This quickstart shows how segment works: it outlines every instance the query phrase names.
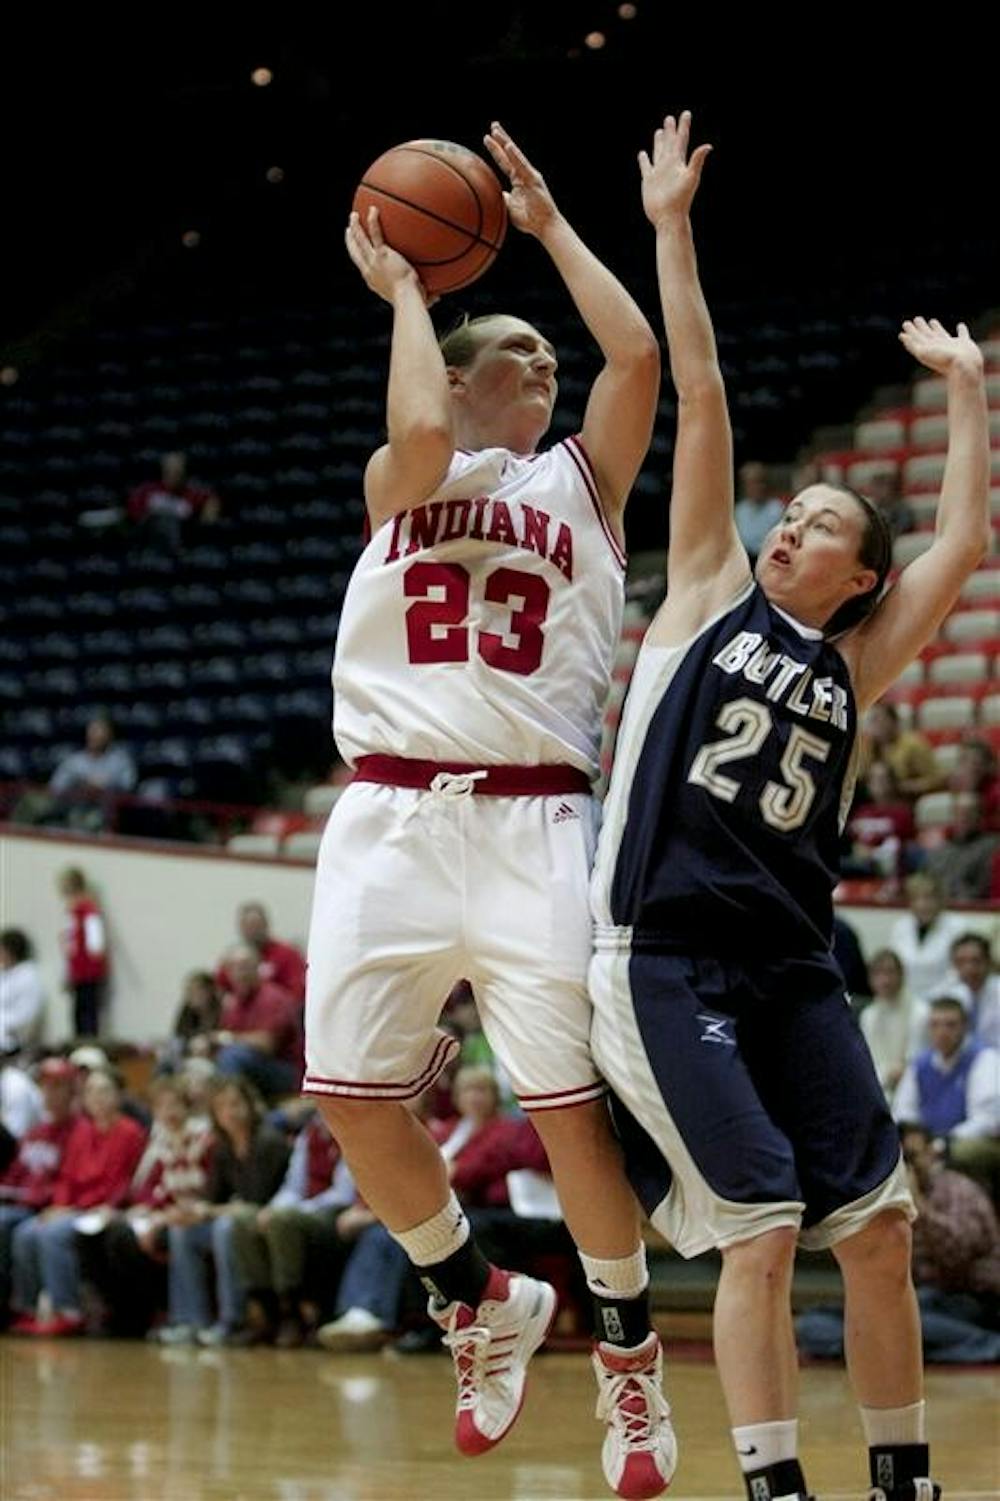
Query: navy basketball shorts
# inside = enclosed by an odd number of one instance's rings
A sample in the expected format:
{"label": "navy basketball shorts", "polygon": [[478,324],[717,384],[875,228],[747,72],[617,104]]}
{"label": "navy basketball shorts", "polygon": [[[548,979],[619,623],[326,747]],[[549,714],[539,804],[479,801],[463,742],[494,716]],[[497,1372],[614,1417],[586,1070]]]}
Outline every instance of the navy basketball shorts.
{"label": "navy basketball shorts", "polygon": [[593,1056],[612,1089],[612,1107],[632,1185],[652,1222],[681,1254],[688,1257],[781,1227],[794,1227],[804,1248],[822,1250],[855,1233],[881,1211],[895,1208],[914,1218],[896,1130],[836,965],[825,956],[752,966],[634,949],[629,929],[600,929],[589,975],[593,1012]]}

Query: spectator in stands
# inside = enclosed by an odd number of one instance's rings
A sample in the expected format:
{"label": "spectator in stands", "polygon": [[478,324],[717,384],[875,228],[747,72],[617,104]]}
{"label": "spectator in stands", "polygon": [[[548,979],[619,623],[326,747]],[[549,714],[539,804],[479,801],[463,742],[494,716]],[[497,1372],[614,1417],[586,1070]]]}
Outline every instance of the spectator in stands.
{"label": "spectator in stands", "polygon": [[[209,1346],[226,1344],[242,1326],[246,1293],[235,1272],[231,1249],[234,1218],[245,1206],[261,1206],[269,1202],[281,1184],[288,1165],[289,1147],[285,1138],[263,1123],[263,1105],[253,1086],[244,1077],[222,1078],[212,1091],[213,1148],[205,1197],[177,1208],[169,1229],[169,1323],[157,1333],[161,1344],[199,1343]],[[216,1315],[214,1319],[208,1264],[209,1254],[214,1259]]]}
{"label": "spectator in stands", "polygon": [[133,1336],[146,1333],[157,1309],[166,1306],[166,1257],[170,1224],[178,1222],[195,1203],[205,1198],[212,1131],[207,1117],[193,1114],[184,1087],[175,1077],[156,1080],[152,1086],[153,1124],[146,1147],[129,1189],[129,1208],[77,1227],[77,1247],[84,1282],[96,1289],[104,1305],[106,1330],[114,1335]]}
{"label": "spectator in stands", "polygon": [[817,458],[807,454],[798,460],[792,470],[790,489],[791,494],[797,494],[811,485],[822,483],[824,479],[823,468]]}
{"label": "spectator in stands", "polygon": [[127,502],[127,514],[131,522],[142,527],[151,538],[164,542],[174,550],[179,548],[187,527],[214,523],[220,519],[222,507],[219,498],[212,489],[188,479],[186,455],[182,452],[172,452],[162,455],[160,479],[143,483],[133,490]]}
{"label": "spectator in stands", "polygon": [[894,776],[899,793],[911,799],[940,788],[945,780],[937,764],[933,748],[927,740],[916,731],[901,729],[897,707],[891,703],[879,702],[872,706],[865,717],[861,742],[859,772],[863,781],[873,761],[880,760],[888,764]]}
{"label": "spectator in stands", "polygon": [[38,1035],[45,1006],[46,996],[38,965],[33,958],[30,943],[25,933],[16,927],[0,930],[0,1055],[17,1053],[35,1041]]}
{"label": "spectator in stands", "polygon": [[878,471],[870,477],[865,488],[866,496],[876,505],[883,515],[894,538],[913,529],[915,524],[914,513],[902,496],[900,467],[893,463]]}
{"label": "spectator in stands", "polygon": [[858,874],[869,872],[888,878],[900,879],[905,869],[907,843],[915,838],[916,832],[911,804],[900,796],[891,768],[886,762],[875,761],[869,766],[865,779],[867,796],[856,805],[850,814],[847,831],[852,844],[850,859],[851,872]]}
{"label": "spectator in stands", "polygon": [[219,987],[214,976],[206,971],[193,971],[185,979],[180,1007],[175,1018],[172,1037],[164,1049],[160,1062],[160,1070],[177,1071],[188,1056],[203,1057],[213,1052],[212,1034],[218,1031],[221,1021],[222,999]]}
{"label": "spectator in stands", "polygon": [[951,946],[964,930],[964,924],[958,916],[943,911],[944,899],[939,883],[929,874],[921,872],[907,878],[905,887],[909,910],[897,919],[890,930],[888,946],[896,952],[903,964],[908,989],[917,1000],[929,1000],[953,980],[950,964]]}
{"label": "spectator in stands", "polygon": [[1000,847],[1000,835],[988,832],[983,826],[981,804],[978,794],[967,792],[954,794],[952,822],[947,832],[947,841],[927,854],[926,871],[937,879],[946,900],[959,902],[982,900],[989,895],[993,856]]}
{"label": "spectator in stands", "polygon": [[17,1225],[50,1205],[69,1139],[78,1118],[77,1101],[78,1072],[66,1059],[48,1058],[39,1065],[37,1076],[42,1095],[44,1112],[42,1120],[26,1132],[18,1144],[17,1154],[0,1177],[0,1324],[5,1323],[10,1294],[11,1239]]}
{"label": "spectator in stands", "polygon": [[[903,1123],[900,1128],[903,1154],[917,1215],[913,1230],[912,1267],[921,1317],[924,1357],[930,1361],[950,1363],[992,1363],[1000,1361],[1000,1335],[997,1331],[997,1310],[1000,1305],[1000,1235],[994,1210],[983,1191],[965,1175],[944,1168],[934,1148],[931,1131],[916,1123]],[[809,1310],[795,1322],[800,1351],[818,1358],[842,1358],[844,1351],[842,1307]]]}
{"label": "spectator in stands", "polygon": [[109,1212],[125,1204],[132,1178],[143,1152],[146,1137],[139,1125],[121,1112],[121,1089],[113,1075],[95,1070],[89,1075],[83,1089],[84,1114],[71,1133],[53,1190],[50,1206],[17,1227],[13,1235],[13,1306],[21,1312],[11,1332],[41,1336],[63,1336],[82,1332],[84,1325],[80,1294],[79,1264],[75,1247],[76,1227],[84,1211],[100,1208]]}
{"label": "spectator in stands", "polygon": [[[125,748],[117,744],[114,723],[107,714],[99,713],[92,717],[85,729],[85,749],[70,753],[57,765],[49,780],[49,789],[66,809],[59,821],[88,830],[96,830],[106,825],[109,796],[133,792],[138,778],[134,758]],[[45,821],[56,821],[50,812]]]}
{"label": "spectator in stands", "polygon": [[869,965],[871,1001],[860,1014],[860,1025],[870,1050],[880,1082],[890,1101],[907,1065],[927,1044],[928,1007],[925,1003],[914,999],[905,987],[903,967],[897,954],[890,949],[881,949],[872,958]]}
{"label": "spectator in stands", "polygon": [[978,1042],[1000,1050],[1000,977],[994,972],[989,943],[982,934],[970,931],[959,936],[951,946],[951,961],[959,982],[952,987],[955,995],[964,1003],[969,1016],[969,1032]]}
{"label": "spectator in stands", "polygon": [[272,1342],[280,1348],[300,1347],[317,1321],[317,1305],[306,1282],[309,1263],[321,1264],[324,1283],[329,1283],[346,1255],[336,1229],[339,1214],[355,1201],[355,1186],[337,1145],[319,1115],[315,1111],[297,1134],[285,1179],[268,1204],[256,1211],[235,1217],[231,1246],[237,1273],[247,1291],[249,1311],[247,1343]]}
{"label": "spectator in stands", "polygon": [[66,966],[66,987],[73,999],[73,1019],[75,1036],[92,1037],[98,1035],[109,973],[109,962],[106,924],[99,903],[80,868],[66,868],[58,877],[57,886],[64,903],[67,919],[62,935]]}
{"label": "spectator in stands", "polygon": [[[298,1002],[304,1002],[306,966],[304,954],[292,945],[271,936],[269,915],[266,908],[257,900],[241,903],[237,911],[237,924],[241,943],[256,952],[261,980],[280,986]],[[220,964],[216,979],[223,992],[233,988],[227,962]]]}
{"label": "spectator in stands", "polygon": [[215,1065],[221,1075],[245,1075],[267,1097],[293,1092],[299,1086],[302,1070],[301,1008],[285,989],[261,978],[257,950],[241,944],[231,951],[226,966],[232,987],[223,998],[220,1029],[211,1036],[216,1049]]}
{"label": "spectator in stands", "polygon": [[980,1182],[992,1199],[995,1177],[1000,1169],[1000,1051],[982,1045],[970,1035],[966,1011],[960,999],[944,994],[931,1002],[928,1030],[930,1045],[907,1066],[893,1099],[893,1114],[897,1120],[918,1122],[947,1144],[951,1164]]}
{"label": "spectator in stands", "polygon": [[766,466],[758,462],[747,462],[741,466],[738,476],[738,490],[735,508],[735,525],[753,564],[769,531],[777,524],[784,510],[784,502],[773,495],[770,489]]}
{"label": "spectator in stands", "polygon": [[960,746],[955,767],[949,779],[949,787],[956,792],[976,793],[980,799],[983,828],[990,832],[1000,832],[1000,781],[994,749],[987,741],[976,739],[964,739]]}
{"label": "spectator in stands", "polygon": [[22,1139],[26,1133],[40,1121],[43,1111],[42,1096],[37,1086],[25,1069],[13,1060],[0,1058],[0,1123],[15,1141]]}

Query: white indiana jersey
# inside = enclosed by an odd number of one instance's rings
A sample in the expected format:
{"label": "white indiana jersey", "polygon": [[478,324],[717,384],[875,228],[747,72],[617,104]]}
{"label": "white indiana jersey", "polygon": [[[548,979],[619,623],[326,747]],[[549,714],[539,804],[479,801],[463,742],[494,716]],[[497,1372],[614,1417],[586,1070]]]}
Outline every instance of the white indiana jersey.
{"label": "white indiana jersey", "polygon": [[625,559],[603,512],[590,464],[579,440],[571,438],[538,455],[518,455],[501,448],[455,453],[443,483],[426,501],[383,524],[365,547],[351,578],[341,616],[333,671],[335,740],[348,765],[371,753],[464,764],[569,764],[597,777],[601,721],[623,609]]}

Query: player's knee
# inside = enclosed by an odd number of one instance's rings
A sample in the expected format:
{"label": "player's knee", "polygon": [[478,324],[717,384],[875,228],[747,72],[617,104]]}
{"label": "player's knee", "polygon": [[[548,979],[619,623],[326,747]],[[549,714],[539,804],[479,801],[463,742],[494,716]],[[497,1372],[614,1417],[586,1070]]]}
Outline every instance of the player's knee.
{"label": "player's knee", "polygon": [[880,1278],[889,1282],[905,1282],[910,1276],[912,1237],[910,1224],[901,1211],[887,1209],[870,1221],[858,1233],[833,1246],[834,1253],[845,1276],[860,1275]]}
{"label": "player's knee", "polygon": [[797,1241],[797,1228],[789,1226],[778,1227],[724,1248],[722,1255],[727,1267],[743,1276],[766,1282],[784,1279],[789,1275],[794,1259]]}
{"label": "player's knee", "polygon": [[352,1138],[364,1136],[381,1128],[388,1118],[396,1116],[405,1111],[405,1107],[396,1101],[358,1099],[347,1097],[326,1097],[318,1100],[318,1108],[333,1137],[344,1147]]}

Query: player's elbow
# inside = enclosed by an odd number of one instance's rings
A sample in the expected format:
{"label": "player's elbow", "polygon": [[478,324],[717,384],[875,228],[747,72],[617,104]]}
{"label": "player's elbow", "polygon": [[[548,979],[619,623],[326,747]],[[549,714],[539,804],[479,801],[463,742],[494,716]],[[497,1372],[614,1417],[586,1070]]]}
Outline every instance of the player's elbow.
{"label": "player's elbow", "polygon": [[685,372],[680,379],[675,371],[675,384],[679,404],[688,409],[707,409],[716,407],[720,402],[725,406],[725,389],[721,371],[717,363],[713,361],[706,363],[698,369]]}
{"label": "player's elbow", "polygon": [[628,361],[637,370],[648,374],[652,377],[659,378],[661,363],[659,342],[650,326],[643,321],[629,338]]}

